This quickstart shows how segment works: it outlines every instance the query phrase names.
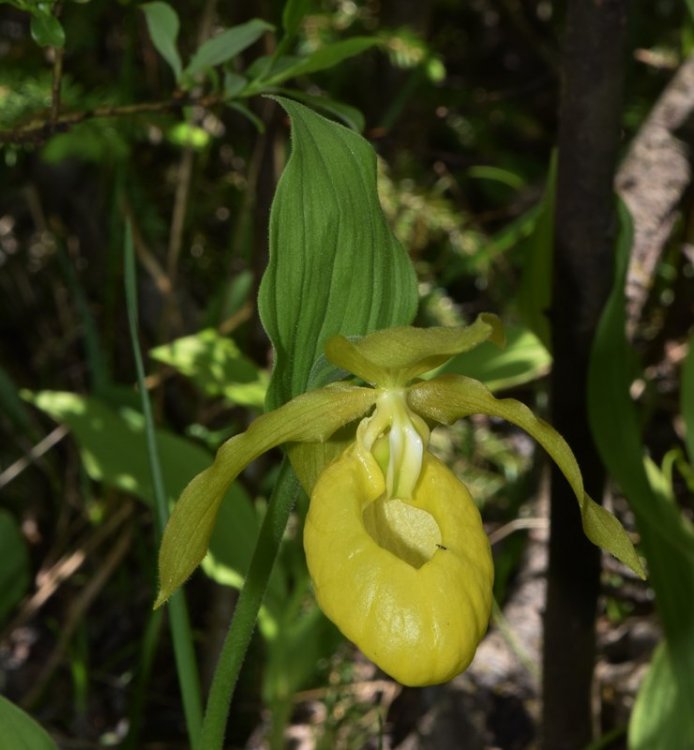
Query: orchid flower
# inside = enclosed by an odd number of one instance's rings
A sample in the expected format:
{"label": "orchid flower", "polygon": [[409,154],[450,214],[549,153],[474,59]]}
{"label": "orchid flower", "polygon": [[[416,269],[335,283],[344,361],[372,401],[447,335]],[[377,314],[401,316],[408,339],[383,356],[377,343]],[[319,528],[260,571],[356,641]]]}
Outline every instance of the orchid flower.
{"label": "orchid flower", "polygon": [[[229,485],[250,462],[274,446],[286,444],[291,462],[310,499],[304,530],[304,550],[318,605],[337,627],[384,671],[405,685],[429,685],[449,680],[468,666],[488,626],[492,601],[493,566],[489,543],[478,511],[465,485],[428,450],[430,424],[452,424],[456,419],[479,413],[503,418],[526,430],[549,453],[569,482],[578,500],[585,535],[643,577],[643,569],[630,540],[617,519],[585,493],[580,470],[568,445],[554,429],[517,400],[496,398],[481,382],[459,375],[442,375],[424,381],[419,377],[445,363],[448,359],[489,339],[503,346],[502,326],[494,314],[481,314],[471,326],[455,328],[392,327],[354,340],[335,335],[326,342],[325,355],[332,363],[360,378],[368,387],[341,382],[307,392],[255,420],[247,431],[228,440],[219,450],[212,466],[194,478],[181,495],[165,530],[159,557],[161,588],[155,606],[161,605],[189,576],[205,555],[219,506]],[[339,429],[358,422],[348,441],[331,439]]]}

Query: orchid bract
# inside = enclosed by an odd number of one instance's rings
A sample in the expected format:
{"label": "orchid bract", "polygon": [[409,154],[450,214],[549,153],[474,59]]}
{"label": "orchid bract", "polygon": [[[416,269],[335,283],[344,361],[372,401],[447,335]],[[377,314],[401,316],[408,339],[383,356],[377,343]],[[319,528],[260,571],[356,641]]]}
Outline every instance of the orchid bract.
{"label": "orchid bract", "polygon": [[[476,412],[504,418],[527,431],[551,456],[570,483],[579,504],[584,531],[588,537],[643,577],[642,566],[629,538],[617,519],[585,494],[580,470],[568,445],[559,434],[517,400],[497,398],[479,381],[453,374],[420,381],[418,377],[488,339],[503,345],[502,326],[494,314],[482,314],[471,326],[458,328],[390,328],[353,340],[337,335],[326,341],[326,357],[365,382],[367,387],[341,382],[303,394],[257,419],[247,431],[222,445],[212,466],[192,480],[175,506],[164,535],[160,552],[160,591],[155,607],[163,603],[187,578],[204,557],[220,503],[231,482],[252,460],[277,445],[286,444],[294,470],[311,499],[303,533],[306,558],[318,604],[339,629],[387,673],[405,685],[427,685],[449,680],[468,666],[488,625],[492,601],[493,568],[490,548],[478,511],[464,484],[428,450],[430,424],[448,424]],[[356,424],[348,440],[333,438],[340,427]]]}

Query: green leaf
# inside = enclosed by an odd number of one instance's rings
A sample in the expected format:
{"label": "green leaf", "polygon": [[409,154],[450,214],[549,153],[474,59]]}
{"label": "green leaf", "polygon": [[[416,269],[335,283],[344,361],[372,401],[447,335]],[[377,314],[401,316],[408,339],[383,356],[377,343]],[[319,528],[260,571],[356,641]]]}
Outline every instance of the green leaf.
{"label": "green leaf", "polygon": [[145,14],[147,24],[150,36],[155,47],[172,69],[177,83],[181,76],[182,65],[176,44],[180,25],[176,11],[167,3],[158,1],[143,4],[141,8]]}
{"label": "green leaf", "polygon": [[417,305],[416,279],[411,262],[387,225],[378,200],[376,185],[376,159],[372,147],[359,135],[320,116],[294,101],[279,99],[292,119],[292,153],[278,186],[271,213],[269,265],[263,277],[259,295],[259,313],[275,350],[275,365],[267,401],[270,408],[328,380],[332,374],[324,368],[311,377],[311,369],[322,354],[325,341],[334,334],[361,335],[377,329],[412,321]]}
{"label": "green leaf", "polygon": [[655,651],[648,671],[643,681],[636,700],[629,724],[628,741],[629,750],[671,750],[675,748],[694,748],[694,722],[689,703],[676,678],[666,643],[661,643]]}
{"label": "green leaf", "polygon": [[[97,399],[66,392],[42,391],[30,397],[33,404],[57,421],[67,424],[78,442],[83,463],[90,478],[134,495],[150,505],[154,505],[154,491],[146,444],[144,419],[140,413],[130,409],[115,410]],[[206,571],[218,582],[230,585],[230,579],[241,581],[247,570],[259,525],[249,497],[239,484],[234,483],[220,501],[225,519],[233,515],[234,524],[225,524],[210,544],[212,559]],[[209,466],[211,455],[193,443],[159,429],[156,434],[165,486],[170,500],[177,498],[188,483],[191,476],[202,471]]]}
{"label": "green leaf", "polygon": [[685,439],[690,463],[694,466],[694,335],[689,342],[688,353],[682,367],[682,371],[680,387],[681,399],[681,411],[685,426]]}
{"label": "green leaf", "polygon": [[[132,494],[149,504],[153,503],[154,493],[144,431],[144,420],[140,412],[130,409],[115,410],[99,399],[66,392],[42,391],[27,397],[34,405],[57,421],[69,425],[79,445],[82,461],[90,478]],[[210,454],[187,440],[162,430],[157,430],[157,436],[169,499],[174,500],[185,486],[193,473],[200,471],[209,464]]]}
{"label": "green leaf", "polygon": [[481,313],[471,326],[418,328],[412,327],[395,327],[377,331],[362,338],[351,341],[342,336],[334,336],[327,341],[325,349],[327,358],[339,367],[351,372],[369,383],[384,387],[403,386],[418,376],[440,366],[456,354],[470,350],[489,339],[501,347],[505,343],[501,323],[495,314]]}
{"label": "green leaf", "polygon": [[286,38],[291,38],[295,36],[303,19],[309,11],[313,3],[312,0],[287,0],[284,5],[282,19],[283,30]]}
{"label": "green leaf", "polygon": [[269,380],[267,373],[259,368],[243,355],[233,340],[219,334],[213,329],[206,329],[196,334],[179,339],[151,350],[149,355],[156,360],[172,366],[184,375],[192,379],[201,390],[211,396],[221,396],[234,404],[262,409]]}
{"label": "green leaf", "polygon": [[65,41],[65,35],[64,30],[59,20],[51,13],[50,6],[42,3],[36,8],[32,8],[32,16],[30,25],[31,35],[35,42],[41,46],[51,46],[60,48],[64,47]]}
{"label": "green leaf", "polygon": [[639,559],[627,534],[617,519],[604,508],[593,501],[584,491],[581,473],[573,453],[562,437],[547,423],[535,416],[527,406],[513,399],[498,399],[480,382],[462,376],[446,375],[427,382],[416,384],[409,389],[408,402],[413,410],[423,416],[448,425],[460,418],[474,414],[484,414],[502,418],[515,424],[530,434],[547,452],[563,473],[573,490],[579,504],[584,532],[591,541],[612,554],[644,579],[645,575]]}
{"label": "green leaf", "polygon": [[598,326],[591,356],[588,383],[588,405],[591,430],[602,460],[627,497],[635,515],[641,538],[641,546],[648,563],[649,571],[680,689],[689,702],[689,714],[694,714],[694,535],[684,523],[679,510],[669,495],[666,483],[649,480],[644,463],[646,452],[641,437],[640,423],[630,392],[632,373],[630,366],[632,351],[625,334],[625,283],[633,232],[631,219],[626,208],[620,202],[619,211],[621,230],[617,244],[615,279],[613,288]]}
{"label": "green leaf", "polygon": [[319,390],[303,394],[276,410],[263,415],[254,421],[247,431],[228,440],[220,448],[212,465],[193,479],[187,486],[175,506],[164,533],[159,556],[160,592],[154,607],[160,606],[189,576],[205,555],[215,523],[220,504],[230,484],[249,463],[273,447],[292,441],[325,441],[341,426],[361,416],[374,402],[376,394],[374,390],[339,384]]}
{"label": "green leaf", "polygon": [[27,592],[30,583],[29,560],[25,541],[15,520],[9,512],[0,508],[0,550],[2,550],[2,565],[0,569],[0,624],[4,621],[10,611],[14,608]]}
{"label": "green leaf", "polygon": [[334,67],[345,60],[381,44],[380,40],[374,37],[353,37],[348,39],[335,42],[320,48],[305,58],[301,58],[294,64],[262,81],[263,87],[275,86],[291,78],[306,75]]}
{"label": "green leaf", "polygon": [[556,153],[552,154],[545,192],[541,202],[541,206],[531,235],[522,244],[524,263],[519,298],[519,306],[525,322],[538,337],[547,350],[551,352],[551,335],[548,314],[551,305],[552,291],[555,198],[556,188]]}
{"label": "green leaf", "polygon": [[0,750],[58,750],[58,747],[52,739],[37,722],[21,709],[0,695],[0,725],[2,732],[0,738]]}
{"label": "green leaf", "polygon": [[247,22],[224,31],[203,43],[194,54],[184,72],[185,76],[193,76],[209,68],[220,64],[232,59],[259,39],[265,32],[274,30],[274,26],[260,19],[253,19]]}
{"label": "green leaf", "polygon": [[324,96],[315,96],[296,89],[280,89],[279,93],[290,97],[314,109],[320,110],[340,120],[351,129],[361,134],[365,127],[365,122],[363,114],[356,108],[346,104],[334,100]]}
{"label": "green leaf", "polygon": [[539,338],[528,329],[521,327],[505,327],[506,346],[501,350],[490,341],[484,342],[470,351],[457,355],[427,378],[437,374],[462,374],[482,382],[492,391],[505,389],[529,382],[546,374],[551,366],[551,357]]}

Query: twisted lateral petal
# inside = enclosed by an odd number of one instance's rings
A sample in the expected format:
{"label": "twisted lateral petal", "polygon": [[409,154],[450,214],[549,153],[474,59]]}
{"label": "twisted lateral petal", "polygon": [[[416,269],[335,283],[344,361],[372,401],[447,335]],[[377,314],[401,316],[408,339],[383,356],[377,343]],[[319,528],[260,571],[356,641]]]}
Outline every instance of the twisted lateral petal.
{"label": "twisted lateral petal", "polygon": [[[321,475],[314,489],[304,531],[304,548],[318,603],[329,618],[374,662],[404,685],[440,684],[467,668],[487,627],[492,599],[493,567],[489,545],[478,511],[463,484],[440,462],[426,451],[419,483],[412,499],[405,503],[397,499],[384,501],[385,484],[383,474],[372,454],[353,445]],[[395,504],[391,513],[373,511],[378,503]]]}
{"label": "twisted lateral petal", "polygon": [[376,396],[375,390],[340,384],[336,384],[297,397],[283,406],[256,419],[247,431],[228,440],[219,449],[212,465],[193,479],[184,490],[175,506],[165,529],[159,555],[160,591],[154,607],[162,605],[176,589],[185,581],[201,561],[206,553],[220,504],[231,483],[248,464],[271,448],[290,441],[325,441],[341,426],[362,416],[374,403]]}
{"label": "twisted lateral petal", "polygon": [[593,543],[609,552],[644,579],[645,574],[637,554],[626,532],[616,518],[604,508],[596,503],[585,493],[581,473],[575,458],[567,443],[549,424],[538,418],[523,404],[513,399],[496,399],[481,382],[462,376],[450,375],[413,385],[408,392],[408,402],[413,411],[423,416],[449,425],[462,417],[478,413],[504,418],[522,428],[541,444],[560,469],[573,489],[579,504],[584,532]]}
{"label": "twisted lateral petal", "polygon": [[469,350],[490,339],[500,346],[504,344],[503,328],[497,316],[489,313],[481,313],[472,325],[464,327],[433,327],[429,328],[395,327],[375,332],[364,337],[353,341],[339,335],[334,336],[327,341],[325,349],[327,358],[336,365],[353,373],[367,382],[384,387],[403,386],[416,377],[443,364],[453,356]]}

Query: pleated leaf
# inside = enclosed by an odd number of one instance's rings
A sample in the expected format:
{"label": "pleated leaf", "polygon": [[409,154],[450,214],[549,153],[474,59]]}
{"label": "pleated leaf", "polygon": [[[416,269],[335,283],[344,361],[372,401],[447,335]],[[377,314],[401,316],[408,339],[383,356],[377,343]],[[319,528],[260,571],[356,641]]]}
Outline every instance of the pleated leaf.
{"label": "pleated leaf", "polygon": [[379,203],[376,186],[376,156],[371,146],[358,134],[324,118],[299,103],[279,97],[292,122],[292,152],[277,189],[272,208],[270,226],[270,259],[259,290],[259,309],[262,322],[272,342],[276,356],[267,404],[270,409],[305,391],[336,378],[333,366],[313,366],[322,356],[325,341],[334,334],[363,335],[377,329],[410,323],[417,307],[416,279],[411,262],[387,225]]}

